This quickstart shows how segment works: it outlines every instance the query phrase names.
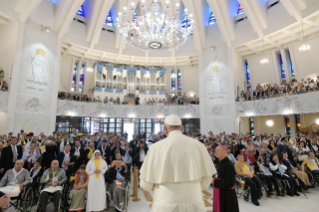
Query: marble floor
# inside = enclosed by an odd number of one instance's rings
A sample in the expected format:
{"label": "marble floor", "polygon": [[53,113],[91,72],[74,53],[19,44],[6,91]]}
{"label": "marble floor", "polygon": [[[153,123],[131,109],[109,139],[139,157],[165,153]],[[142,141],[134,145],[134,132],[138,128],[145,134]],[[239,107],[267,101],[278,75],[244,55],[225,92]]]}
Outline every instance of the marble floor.
{"label": "marble floor", "polygon": [[[291,197],[286,195],[285,197],[279,197],[273,196],[270,198],[265,198],[265,194],[260,201],[260,206],[255,206],[250,202],[245,202],[243,198],[238,199],[241,212],[300,212],[304,211],[309,212],[319,212],[319,187],[317,183],[316,188],[310,189],[306,193],[308,199],[302,194],[298,197]],[[151,202],[147,201],[143,192],[140,188],[139,191],[139,196],[142,200],[138,202],[130,201],[129,203],[128,212],[150,212],[150,208]],[[210,188],[206,191],[208,192],[203,193],[203,199],[209,196],[208,194],[209,192],[211,196],[214,189]],[[207,212],[212,212],[212,206],[207,208],[206,206]],[[211,197],[207,198],[208,203],[212,205]]]}
{"label": "marble floor", "polygon": [[[292,197],[288,196],[282,197],[278,197],[274,196],[270,198],[262,197],[259,207],[255,206],[250,202],[246,202],[240,197],[239,202],[240,212],[300,212],[304,211],[309,212],[319,212],[319,186],[315,187],[317,188],[309,189],[306,193],[308,199],[302,194],[298,197]],[[141,200],[137,202],[132,201],[132,197],[130,199],[128,207],[128,212],[150,212],[152,202],[147,200],[152,198],[152,193],[144,192],[139,187],[139,197]],[[206,206],[206,212],[213,212],[211,204],[212,204],[212,193],[213,189],[209,188],[207,191],[203,191],[202,195]],[[53,211],[53,207],[52,203],[48,205],[47,211],[49,212]],[[9,208],[7,211],[9,212],[18,211],[12,208]],[[111,206],[110,210],[104,212],[112,212],[116,211]],[[130,194],[134,193],[133,192],[133,186],[130,186]],[[35,211],[35,207],[31,210],[34,212]]]}

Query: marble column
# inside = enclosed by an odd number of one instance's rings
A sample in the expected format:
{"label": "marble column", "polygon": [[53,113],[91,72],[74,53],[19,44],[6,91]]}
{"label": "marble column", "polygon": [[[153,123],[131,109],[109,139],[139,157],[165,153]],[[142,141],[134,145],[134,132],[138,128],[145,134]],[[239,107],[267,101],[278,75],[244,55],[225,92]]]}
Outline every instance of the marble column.
{"label": "marble column", "polygon": [[211,130],[214,134],[223,132],[230,133],[235,132],[235,105],[234,84],[232,66],[232,53],[231,49],[225,43],[224,45],[216,46],[213,51],[209,49],[204,49],[199,59],[199,73],[200,109],[200,114],[201,132],[206,134]]}
{"label": "marble column", "polygon": [[32,132],[36,135],[43,131],[47,135],[52,133],[55,129],[55,125],[57,106],[57,95],[59,87],[60,61],[62,40],[58,38],[57,33],[53,31],[47,32],[41,30],[41,25],[29,20],[24,24],[19,22],[18,36],[17,40],[16,53],[13,66],[13,71],[8,106],[8,130],[16,134],[22,129],[26,132]]}

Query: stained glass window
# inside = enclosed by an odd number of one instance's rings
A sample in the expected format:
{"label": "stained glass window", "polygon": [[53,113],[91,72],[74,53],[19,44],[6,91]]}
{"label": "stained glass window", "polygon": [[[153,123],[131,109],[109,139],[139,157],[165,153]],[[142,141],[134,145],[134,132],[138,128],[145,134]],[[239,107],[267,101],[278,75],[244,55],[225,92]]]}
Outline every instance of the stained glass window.
{"label": "stained glass window", "polygon": [[249,90],[251,89],[250,84],[251,84],[250,79],[250,74],[248,62],[249,61],[245,60],[245,72],[247,84],[247,86]]}
{"label": "stained glass window", "polygon": [[239,3],[238,8],[237,15],[239,15],[245,13],[243,8]]}
{"label": "stained glass window", "polygon": [[252,115],[250,118],[249,116],[249,121],[250,135],[253,136],[254,136],[254,119]]}
{"label": "stained glass window", "polygon": [[109,26],[113,26],[113,22],[111,12],[109,12],[104,23]]}
{"label": "stained glass window", "polygon": [[176,79],[177,77],[174,69],[172,69],[171,72],[171,93],[173,97],[176,93]]}
{"label": "stained glass window", "polygon": [[136,10],[135,10],[133,15],[133,19],[136,19],[138,16],[138,14]]}
{"label": "stained glass window", "polygon": [[73,72],[72,85],[75,85],[76,84],[77,74],[78,65],[78,61],[76,61],[74,65]]}
{"label": "stained glass window", "polygon": [[213,12],[212,11],[210,16],[208,25],[212,25],[216,23],[217,23],[215,16]]}
{"label": "stained glass window", "polygon": [[83,6],[82,4],[77,13],[77,14],[81,16],[85,17],[85,15]]}
{"label": "stained glass window", "polygon": [[281,54],[279,54],[280,69],[280,73],[282,78],[284,79],[285,77],[284,64],[283,63]]}
{"label": "stained glass window", "polygon": [[288,135],[292,135],[291,134],[290,124],[289,115],[285,115],[285,122],[286,126],[285,131]]}
{"label": "stained glass window", "polygon": [[290,68],[290,72],[292,77],[294,77],[295,76],[293,67],[291,59],[290,53],[288,50],[288,57]]}
{"label": "stained glass window", "polygon": [[187,28],[191,26],[190,20],[189,19],[187,15],[184,15],[184,17],[182,21],[182,26],[183,28]]}

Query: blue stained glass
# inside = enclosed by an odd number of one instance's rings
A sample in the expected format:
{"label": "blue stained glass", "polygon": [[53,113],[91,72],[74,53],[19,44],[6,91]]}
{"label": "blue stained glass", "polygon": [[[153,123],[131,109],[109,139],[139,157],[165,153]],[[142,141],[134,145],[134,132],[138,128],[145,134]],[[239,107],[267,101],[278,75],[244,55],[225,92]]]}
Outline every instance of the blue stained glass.
{"label": "blue stained glass", "polygon": [[136,19],[138,16],[138,14],[136,10],[135,10],[133,15],[133,19]]}
{"label": "blue stained glass", "polygon": [[182,22],[182,26],[183,28],[187,28],[191,26],[190,21],[187,15],[185,15]]}
{"label": "blue stained glass", "polygon": [[250,77],[249,68],[247,60],[245,60],[245,68],[246,76],[247,84],[250,84]]}
{"label": "blue stained glass", "polygon": [[83,17],[85,17],[84,8],[83,10],[83,6],[82,4],[77,13],[77,14]]}
{"label": "blue stained glass", "polygon": [[109,12],[104,23],[109,26],[113,26],[113,22],[111,12]]}
{"label": "blue stained glass", "polygon": [[216,23],[217,23],[217,21],[213,12],[212,11],[210,16],[208,25],[212,25]]}
{"label": "blue stained glass", "polygon": [[238,8],[237,15],[239,15],[245,13],[243,8],[239,3]]}

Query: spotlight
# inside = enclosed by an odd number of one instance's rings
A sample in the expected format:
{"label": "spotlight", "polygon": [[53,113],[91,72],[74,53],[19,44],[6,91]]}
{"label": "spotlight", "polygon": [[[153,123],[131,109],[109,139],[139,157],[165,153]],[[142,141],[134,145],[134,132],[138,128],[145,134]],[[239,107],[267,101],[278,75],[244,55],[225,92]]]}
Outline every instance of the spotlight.
{"label": "spotlight", "polygon": [[270,127],[273,126],[274,122],[272,120],[268,120],[266,123],[266,125]]}

